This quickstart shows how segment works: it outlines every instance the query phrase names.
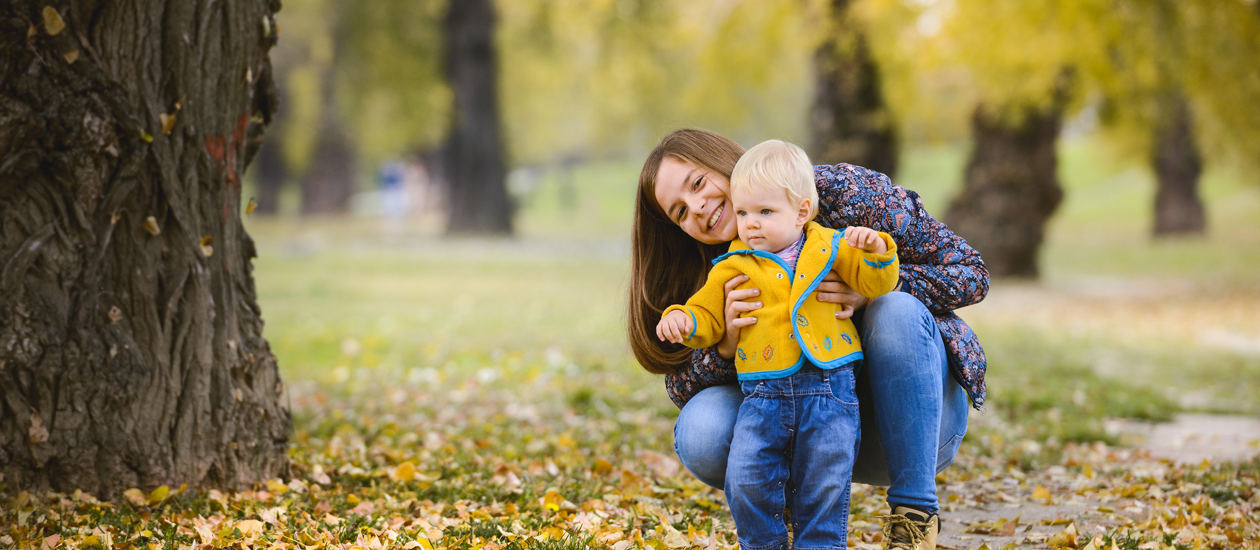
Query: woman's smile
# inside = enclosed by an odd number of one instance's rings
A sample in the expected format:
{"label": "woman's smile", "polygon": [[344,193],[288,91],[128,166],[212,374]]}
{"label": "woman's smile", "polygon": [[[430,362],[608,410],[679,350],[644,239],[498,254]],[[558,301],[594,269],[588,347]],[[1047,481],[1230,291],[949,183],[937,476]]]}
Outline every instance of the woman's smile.
{"label": "woman's smile", "polygon": [[723,201],[710,216],[705,230],[712,230],[725,216],[725,207],[728,201]]}

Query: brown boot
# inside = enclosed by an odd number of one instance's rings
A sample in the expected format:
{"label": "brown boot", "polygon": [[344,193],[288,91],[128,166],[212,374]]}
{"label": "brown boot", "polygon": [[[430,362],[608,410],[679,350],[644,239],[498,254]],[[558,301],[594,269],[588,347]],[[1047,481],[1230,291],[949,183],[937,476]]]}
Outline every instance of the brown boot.
{"label": "brown boot", "polygon": [[879,516],[884,522],[883,534],[885,539],[884,550],[935,550],[937,537],[939,530],[939,517],[935,514],[928,516],[922,512],[908,507],[898,507],[893,510],[893,515]]}

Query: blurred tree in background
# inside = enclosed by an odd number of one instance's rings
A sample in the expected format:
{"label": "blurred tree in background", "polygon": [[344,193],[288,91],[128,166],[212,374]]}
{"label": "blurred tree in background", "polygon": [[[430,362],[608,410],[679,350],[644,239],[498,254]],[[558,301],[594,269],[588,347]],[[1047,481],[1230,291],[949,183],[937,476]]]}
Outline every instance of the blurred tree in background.
{"label": "blurred tree in background", "polygon": [[499,101],[498,51],[493,40],[498,18],[492,0],[456,0],[450,4],[444,23],[446,76],[454,94],[453,123],[446,143],[445,166],[450,199],[446,232],[454,234],[512,234],[512,210],[506,191],[506,172]]}
{"label": "blurred tree in background", "polygon": [[1061,97],[1049,105],[1041,106],[1020,105],[1024,110],[1011,112],[1011,105],[988,106],[983,104],[975,108],[972,120],[973,147],[964,174],[964,186],[951,202],[943,218],[953,231],[965,237],[970,245],[980,251],[992,276],[1038,277],[1038,251],[1044,239],[1046,224],[1062,201],[1063,192],[1057,176],[1058,160],[1056,145],[1062,128],[1063,110]]}
{"label": "blurred tree in background", "polygon": [[831,0],[820,18],[826,25],[814,58],[815,66],[816,91],[810,116],[812,146],[810,154],[816,164],[843,162],[864,166],[895,178],[899,152],[898,124],[886,104],[882,89],[883,83],[878,65],[870,49],[862,21],[851,13],[854,0]]}
{"label": "blurred tree in background", "polygon": [[945,14],[941,32],[931,41],[938,50],[934,62],[966,66],[975,95],[989,116],[974,116],[974,149],[963,191],[945,219],[982,252],[994,275],[1036,276],[1035,248],[1047,216],[1022,216],[1003,203],[1002,195],[1050,212],[1059,198],[1043,182],[1053,174],[1036,177],[1011,172],[1017,166],[1052,172],[1055,163],[1045,157],[1046,146],[1024,148],[1024,160],[978,170],[997,157],[991,123],[1002,124],[1026,141],[1038,136],[1052,143],[1058,133],[1030,131],[1047,120],[1027,113],[1070,116],[1096,108],[1104,127],[1123,148],[1145,157],[1157,175],[1155,234],[1195,233],[1204,231],[1203,207],[1196,191],[1206,149],[1208,161],[1238,158],[1254,166],[1260,157],[1260,114],[1254,108],[1260,97],[1260,20],[1251,1],[1041,0],[1013,3],[990,0],[957,0]]}

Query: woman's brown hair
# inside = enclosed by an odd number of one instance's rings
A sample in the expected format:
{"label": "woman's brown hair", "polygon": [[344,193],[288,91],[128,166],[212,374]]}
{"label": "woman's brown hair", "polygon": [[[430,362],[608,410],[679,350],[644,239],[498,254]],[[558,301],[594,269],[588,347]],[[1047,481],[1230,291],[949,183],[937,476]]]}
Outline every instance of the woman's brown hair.
{"label": "woman's brown hair", "polygon": [[681,129],[668,134],[648,155],[640,175],[632,229],[632,262],[629,288],[628,329],[630,345],[638,361],[647,371],[658,374],[671,373],[690,359],[692,350],[681,345],[659,341],[655,333],[662,311],[670,305],[683,303],[702,287],[713,259],[726,251],[727,244],[708,245],[695,240],[667,217],[655,199],[655,181],[663,158],[670,156],[729,178],[735,165],[744,152],[742,146],[727,138],[701,129]]}

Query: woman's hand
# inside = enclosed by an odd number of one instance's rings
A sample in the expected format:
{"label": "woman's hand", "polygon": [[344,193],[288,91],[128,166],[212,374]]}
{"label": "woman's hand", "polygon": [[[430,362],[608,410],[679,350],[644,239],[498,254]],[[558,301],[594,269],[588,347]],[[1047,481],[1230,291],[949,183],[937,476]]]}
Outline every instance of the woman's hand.
{"label": "woman's hand", "polygon": [[743,301],[760,296],[760,290],[755,288],[735,289],[742,284],[750,279],[745,275],[739,275],[729,280],[724,286],[725,298],[725,329],[724,338],[717,344],[717,351],[721,357],[728,360],[734,357],[738,347],[740,330],[757,322],[757,317],[739,317],[743,313],[756,310],[762,308],[762,301]]}
{"label": "woman's hand", "polygon": [[839,276],[835,271],[830,271],[819,285],[815,293],[816,299],[821,302],[838,304],[840,308],[835,315],[836,319],[846,319],[852,316],[856,310],[863,308],[869,303],[869,299],[859,294],[841,280]]}

